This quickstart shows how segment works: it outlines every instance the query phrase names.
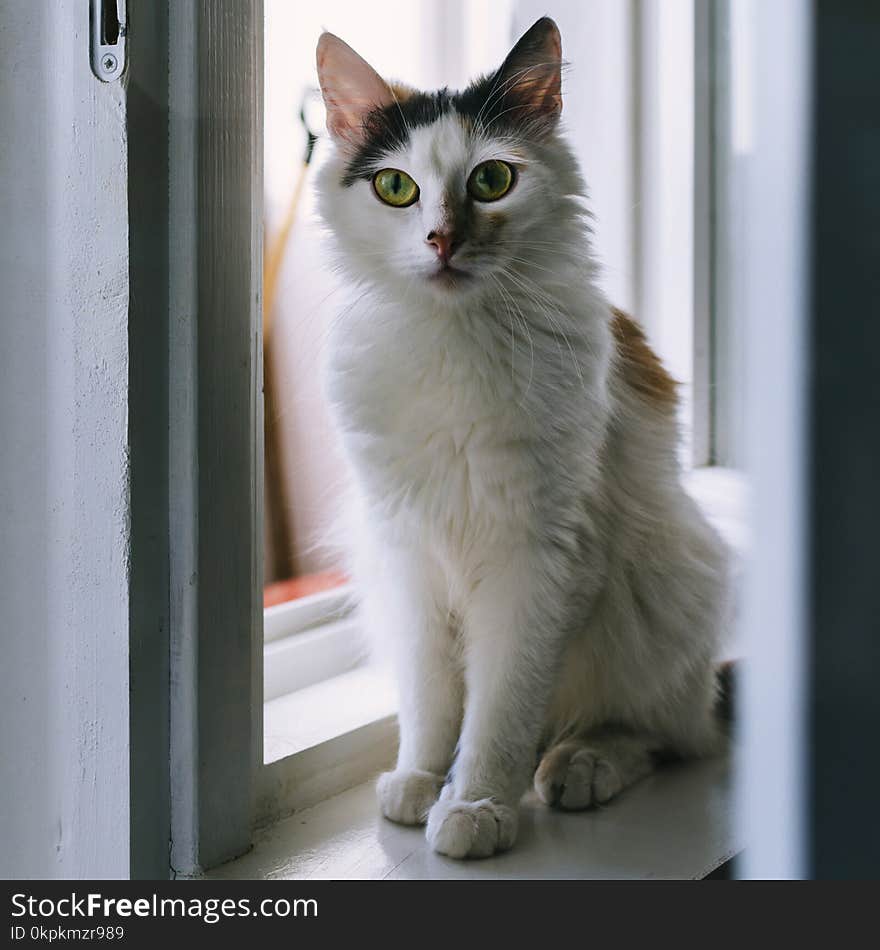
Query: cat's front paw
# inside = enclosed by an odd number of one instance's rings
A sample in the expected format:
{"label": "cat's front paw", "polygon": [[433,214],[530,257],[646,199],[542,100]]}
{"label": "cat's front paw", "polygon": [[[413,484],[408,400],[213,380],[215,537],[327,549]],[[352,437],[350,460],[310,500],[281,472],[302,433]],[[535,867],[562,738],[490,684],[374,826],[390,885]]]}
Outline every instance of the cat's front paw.
{"label": "cat's front paw", "polygon": [[377,792],[382,814],[391,821],[408,825],[423,825],[427,820],[429,811],[436,801],[444,782],[444,776],[419,770],[404,770],[400,769],[380,775],[377,785]]}
{"label": "cat's front paw", "polygon": [[453,798],[445,793],[430,811],[426,834],[428,842],[434,851],[455,858],[483,858],[508,849],[514,844],[517,831],[517,813],[515,808],[500,804],[490,799],[467,801]]}
{"label": "cat's front paw", "polygon": [[543,758],[535,775],[535,789],[542,801],[548,805],[567,810],[581,810],[596,804],[605,804],[621,790],[623,784],[615,764],[597,750],[573,742],[562,744],[550,750]]}

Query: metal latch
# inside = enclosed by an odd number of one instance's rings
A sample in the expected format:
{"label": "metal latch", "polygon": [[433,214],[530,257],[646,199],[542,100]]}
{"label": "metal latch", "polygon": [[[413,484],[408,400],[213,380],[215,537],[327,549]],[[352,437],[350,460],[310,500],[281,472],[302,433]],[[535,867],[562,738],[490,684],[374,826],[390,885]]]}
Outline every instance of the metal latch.
{"label": "metal latch", "polygon": [[109,82],[119,79],[123,73],[126,65],[127,38],[126,0],[90,0],[91,68],[96,77],[102,81]]}

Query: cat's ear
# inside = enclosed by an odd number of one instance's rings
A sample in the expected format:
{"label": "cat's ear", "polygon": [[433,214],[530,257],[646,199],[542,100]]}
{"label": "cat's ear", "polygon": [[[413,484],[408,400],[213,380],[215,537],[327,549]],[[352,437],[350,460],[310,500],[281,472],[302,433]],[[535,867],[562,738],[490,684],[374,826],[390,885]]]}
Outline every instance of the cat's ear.
{"label": "cat's ear", "polygon": [[394,103],[394,94],[388,85],[368,63],[343,41],[333,34],[325,31],[319,39],[316,52],[318,78],[327,112],[327,128],[332,138],[343,147],[356,148],[362,143],[364,134],[364,120],[374,110]]}
{"label": "cat's ear", "polygon": [[556,24],[550,17],[543,17],[536,22],[520,39],[508,55],[496,76],[493,86],[500,91],[505,99],[511,100],[522,109],[547,120],[555,120],[562,111],[561,78],[561,36]]}

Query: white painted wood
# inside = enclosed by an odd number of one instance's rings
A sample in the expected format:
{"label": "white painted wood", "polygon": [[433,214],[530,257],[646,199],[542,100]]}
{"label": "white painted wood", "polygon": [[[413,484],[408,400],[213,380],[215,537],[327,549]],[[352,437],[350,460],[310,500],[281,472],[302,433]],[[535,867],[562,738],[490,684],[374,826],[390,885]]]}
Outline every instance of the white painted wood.
{"label": "white painted wood", "polygon": [[172,533],[179,538],[180,524],[169,517],[169,431],[178,417],[171,414],[169,357],[179,352],[171,342],[169,272],[171,259],[180,260],[180,247],[172,249],[169,216],[171,160],[167,146],[169,115],[167,5],[135,1],[137,29],[128,35],[127,89],[129,178],[128,185],[130,275],[129,337],[129,450],[131,477],[130,564],[131,607],[130,654],[130,696],[131,877],[154,880],[169,877],[170,807],[170,716],[156,713],[169,708],[170,680],[170,600],[169,555]]}
{"label": "white painted wood", "polygon": [[812,81],[810,55],[813,16],[809,5],[793,0],[766,3],[748,0],[750,25],[755,37],[755,75],[762,79],[753,89],[755,152],[749,166],[744,196],[750,225],[746,327],[749,384],[747,394],[748,466],[754,488],[752,524],[756,542],[748,579],[744,631],[747,648],[752,661],[743,694],[743,753],[740,763],[739,806],[748,842],[745,854],[745,875],[754,878],[798,878],[806,872],[805,826],[807,781],[806,762],[806,605],[808,601],[806,558],[806,474],[808,470],[805,430],[808,392],[806,345],[809,307],[809,136]]}
{"label": "white painted wood", "polygon": [[264,703],[337,676],[355,667],[364,660],[366,651],[357,621],[350,619],[328,623],[317,629],[301,632],[265,645],[263,653],[264,685]]}
{"label": "white painted wood", "polygon": [[398,732],[396,715],[388,714],[379,718],[371,718],[362,725],[263,766],[259,774],[255,807],[255,823],[259,826],[270,824],[285,816],[324,801],[344,790],[354,787],[380,771],[392,767],[396,756]]}
{"label": "white painted wood", "polygon": [[198,717],[195,710],[198,676],[198,524],[198,414],[197,335],[198,285],[192,268],[198,253],[198,224],[197,173],[199,88],[197,78],[198,49],[197,12],[195,0],[185,0],[169,7],[168,38],[169,101],[175,104],[169,111],[169,372],[169,522],[174,527],[169,539],[170,767],[171,829],[170,863],[173,873],[192,871],[198,866]]}
{"label": "white painted wood", "polygon": [[742,467],[745,463],[745,317],[748,279],[746,268],[751,245],[753,224],[748,217],[749,203],[744,199],[747,187],[748,167],[753,157],[751,121],[754,103],[753,23],[748,0],[734,3],[718,0],[713,24],[715,55],[713,82],[715,120],[713,124],[714,188],[713,257],[713,313],[712,342],[713,420],[712,458],[715,464]]}
{"label": "white painted wood", "polygon": [[351,612],[352,607],[350,586],[345,586],[337,589],[321,592],[264,609],[264,642],[268,643],[341,619]]}
{"label": "white painted wood", "polygon": [[262,3],[239,0],[218,4],[203,0],[183,0],[169,6],[171,188],[170,229],[177,254],[171,254],[170,493],[173,529],[171,537],[171,744],[172,866],[186,874],[239,854],[250,846],[254,781],[262,760],[262,367],[261,355],[262,107]]}
{"label": "white painted wood", "polygon": [[0,101],[0,401],[2,555],[0,602],[3,660],[0,664],[0,876],[14,878],[124,878],[129,870],[128,336],[128,249],[125,85],[97,81],[90,68],[88,4],[78,0],[59,0],[51,4],[3,4],[0,55],[4,71]]}
{"label": "white painted wood", "polygon": [[513,851],[486,860],[459,862],[429,852],[422,829],[394,825],[380,817],[372,783],[363,784],[258,833],[253,852],[208,874],[211,879],[358,879],[411,880],[435,879],[480,880],[531,879],[671,879],[704,877],[741,850],[743,841],[734,823],[731,768],[729,760],[721,758],[688,765],[667,767],[631,789],[607,807],[580,813],[557,813],[538,803],[532,793],[524,801],[519,839]]}
{"label": "white painted wood", "polygon": [[681,412],[684,439],[683,458],[689,461],[693,410],[694,240],[694,0],[638,0],[637,13],[639,20],[639,160],[638,229],[639,303],[637,313],[653,345],[674,378],[681,382]]}
{"label": "white painted wood", "polygon": [[703,0],[694,4],[694,68],[693,275],[693,361],[691,463],[696,467],[713,464],[713,349],[715,198],[715,142],[714,127],[716,118],[714,76],[716,65],[715,22],[718,0]]}
{"label": "white painted wood", "polygon": [[[389,670],[385,667],[366,665],[310,685],[289,694],[267,701],[264,711],[264,758],[267,765],[352,732],[365,726],[395,715],[397,708],[396,690]],[[328,790],[327,795],[334,794],[342,789]]]}

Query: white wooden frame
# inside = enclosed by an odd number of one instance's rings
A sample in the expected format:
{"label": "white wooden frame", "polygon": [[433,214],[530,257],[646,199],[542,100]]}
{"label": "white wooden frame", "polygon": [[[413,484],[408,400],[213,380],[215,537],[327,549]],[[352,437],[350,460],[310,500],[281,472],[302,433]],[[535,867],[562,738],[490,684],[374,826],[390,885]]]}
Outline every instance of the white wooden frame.
{"label": "white wooden frame", "polygon": [[127,141],[129,157],[128,196],[130,301],[128,315],[129,360],[130,576],[130,785],[131,789],[130,848],[130,873],[133,878],[167,878],[169,871],[170,808],[169,716],[156,713],[169,708],[169,553],[170,549],[169,480],[169,216],[168,187],[170,158],[168,149],[157,145],[168,140],[168,75],[167,14],[165,4],[144,4],[136,0],[133,4],[137,23],[125,81],[128,93]]}
{"label": "white wooden frame", "polygon": [[713,74],[716,66],[716,24],[718,0],[702,0],[694,5],[694,303],[692,459],[694,466],[706,466],[715,462],[714,441],[713,318],[715,303],[715,218],[716,170],[714,149],[716,114]]}
{"label": "white wooden frame", "polygon": [[809,382],[808,327],[810,302],[810,147],[812,99],[811,45],[814,13],[809,6],[797,0],[752,4],[753,24],[757,36],[756,65],[765,85],[756,102],[756,160],[752,163],[745,196],[753,237],[748,258],[747,338],[750,373],[747,408],[750,472],[754,487],[752,522],[757,539],[746,589],[744,626],[750,665],[743,691],[739,805],[748,840],[744,857],[745,878],[801,878],[808,872],[805,836],[808,804],[807,696],[808,562],[808,458]]}
{"label": "white wooden frame", "polygon": [[214,3],[209,0],[182,0],[168,5],[169,94],[169,298],[170,671],[171,865],[175,873],[191,874],[243,853],[251,844],[254,779],[262,757],[262,406],[261,275],[262,59],[263,21],[261,0]]}

